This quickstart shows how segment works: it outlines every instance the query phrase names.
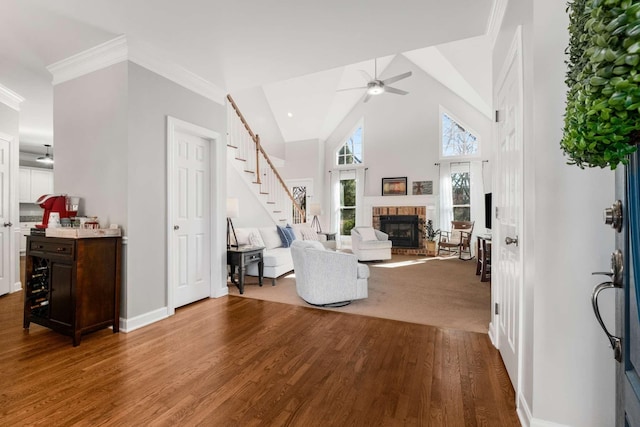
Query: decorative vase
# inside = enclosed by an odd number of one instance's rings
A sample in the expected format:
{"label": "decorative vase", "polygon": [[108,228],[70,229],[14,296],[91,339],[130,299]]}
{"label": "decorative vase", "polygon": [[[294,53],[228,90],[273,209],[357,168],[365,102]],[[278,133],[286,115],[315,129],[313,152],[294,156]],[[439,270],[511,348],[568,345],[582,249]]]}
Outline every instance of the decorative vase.
{"label": "decorative vase", "polygon": [[436,256],[436,241],[425,240],[426,250],[427,257],[428,256]]}

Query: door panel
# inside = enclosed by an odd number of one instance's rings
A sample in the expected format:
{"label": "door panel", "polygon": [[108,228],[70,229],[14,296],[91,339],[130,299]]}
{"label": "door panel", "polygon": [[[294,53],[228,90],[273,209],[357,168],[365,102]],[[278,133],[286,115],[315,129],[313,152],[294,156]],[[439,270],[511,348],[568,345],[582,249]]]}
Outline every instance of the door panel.
{"label": "door panel", "polygon": [[205,139],[185,133],[177,133],[175,147],[176,171],[175,184],[177,188],[175,192],[177,205],[174,221],[175,246],[174,251],[177,259],[175,263],[176,271],[175,308],[209,296],[211,292],[210,283],[210,186],[209,141]]}
{"label": "door panel", "polygon": [[523,197],[522,181],[523,161],[522,94],[521,38],[518,30],[497,85],[496,104],[498,108],[498,120],[496,126],[497,147],[496,158],[497,162],[495,195],[496,217],[492,231],[492,248],[494,252],[494,270],[493,277],[498,314],[494,319],[497,326],[496,341],[506,368],[515,390],[518,391],[520,331],[520,312],[522,281],[521,248],[522,201]]}
{"label": "door panel", "polygon": [[0,295],[9,293],[11,289],[11,273],[10,264],[11,254],[10,255],[12,227],[10,223],[9,204],[9,142],[0,138]]}
{"label": "door panel", "polygon": [[640,426],[640,374],[638,370],[640,366],[640,323],[638,283],[635,276],[640,267],[639,249],[640,237],[640,176],[639,170],[640,156],[636,152],[631,158],[629,166],[619,168],[616,173],[616,198],[622,201],[623,209],[623,224],[621,232],[616,234],[616,248],[622,251],[624,260],[623,290],[618,292],[616,303],[616,325],[622,340],[623,353],[621,362],[617,367],[616,375],[617,403],[617,426]]}

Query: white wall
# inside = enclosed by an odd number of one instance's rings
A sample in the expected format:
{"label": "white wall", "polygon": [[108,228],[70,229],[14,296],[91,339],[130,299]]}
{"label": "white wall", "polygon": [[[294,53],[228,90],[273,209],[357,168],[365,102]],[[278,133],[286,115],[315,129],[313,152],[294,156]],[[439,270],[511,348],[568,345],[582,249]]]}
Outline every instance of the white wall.
{"label": "white wall", "polygon": [[[368,167],[364,193],[365,197],[381,196],[381,180],[385,177],[407,177],[408,185],[408,194],[411,194],[412,181],[433,180],[434,195],[438,195],[439,181],[439,170],[435,163],[439,162],[440,124],[440,105],[444,107],[477,133],[482,142],[482,158],[491,158],[491,123],[489,119],[404,57],[399,54],[392,62],[382,75],[382,79],[411,70],[414,75],[394,85],[410,93],[405,95],[384,94],[373,98],[367,103],[358,103],[335,130],[325,144],[325,158],[326,170],[332,169],[335,162],[335,152],[343,143],[358,121],[363,117],[364,123],[364,165]],[[329,178],[327,173],[325,179],[325,189],[329,188]],[[325,195],[324,203],[329,204],[329,196]],[[416,197],[416,205],[421,201]],[[492,168],[490,162],[486,168]]]}
{"label": "white wall", "polygon": [[[583,170],[567,165],[559,146],[562,131],[566,89],[564,82],[566,69],[564,51],[568,41],[566,5],[554,0],[528,0],[521,2],[510,2],[493,57],[495,78],[503,61],[517,24],[523,23],[525,82],[525,171],[524,278],[525,292],[522,381],[521,395],[532,416],[531,425],[543,425],[547,422],[571,426],[601,426],[614,424],[614,361],[606,339],[596,322],[590,304],[590,294],[598,279],[591,276],[590,272],[608,268],[614,237],[612,231],[602,224],[602,209],[613,202],[613,173],[607,170]],[[606,321],[613,325],[613,299],[603,296],[601,306]]]}
{"label": "white wall", "polygon": [[[129,240],[125,250],[126,264],[122,315],[125,319],[143,315],[166,307],[167,299],[166,255],[167,251],[166,122],[168,115],[215,131],[222,135],[226,133],[225,108],[133,63],[123,62],[58,85],[54,89],[54,128],[56,152],[55,184],[56,190],[83,197],[86,213],[98,215],[104,224],[115,223],[121,224]],[[226,192],[226,186],[214,190]],[[218,221],[225,222],[222,215]]]}

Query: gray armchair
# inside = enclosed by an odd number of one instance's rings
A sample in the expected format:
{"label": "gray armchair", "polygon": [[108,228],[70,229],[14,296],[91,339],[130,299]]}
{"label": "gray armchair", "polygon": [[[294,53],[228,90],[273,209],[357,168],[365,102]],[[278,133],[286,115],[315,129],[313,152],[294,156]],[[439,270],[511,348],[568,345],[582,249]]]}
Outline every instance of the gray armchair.
{"label": "gray armchair", "polygon": [[387,260],[392,258],[391,251],[393,242],[388,239],[388,234],[370,227],[355,227],[351,230],[352,246],[352,251],[357,257],[359,261]]}
{"label": "gray armchair", "polygon": [[358,263],[357,258],[352,254],[337,252],[326,249],[319,241],[306,240],[294,240],[291,246],[291,252],[294,268],[297,294],[304,300],[311,305],[338,307],[349,304],[352,300],[368,298],[368,284],[369,270],[368,266]]}

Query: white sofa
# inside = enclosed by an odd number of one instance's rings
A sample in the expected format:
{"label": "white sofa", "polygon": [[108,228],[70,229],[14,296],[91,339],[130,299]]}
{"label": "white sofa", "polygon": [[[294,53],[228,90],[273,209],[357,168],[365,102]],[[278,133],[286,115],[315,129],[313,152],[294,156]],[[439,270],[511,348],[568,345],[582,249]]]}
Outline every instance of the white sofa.
{"label": "white sofa", "polygon": [[291,250],[295,271],[296,290],[299,296],[309,304],[321,306],[343,306],[357,299],[363,299],[368,297],[368,279],[370,274],[369,267],[358,262],[356,255],[328,250],[318,241],[295,240],[291,246]]}
{"label": "white sofa", "polygon": [[[238,245],[246,245],[261,246],[265,247],[263,256],[264,266],[263,277],[272,278],[272,285],[275,285],[276,279],[294,269],[290,247],[284,247],[276,225],[267,227],[249,228],[235,228],[235,231]],[[308,224],[295,224],[292,226],[296,240],[313,240],[314,235],[321,243],[329,248],[335,249],[335,241],[327,242],[325,235],[315,233]],[[255,263],[248,266],[245,275],[258,276],[258,265]]]}
{"label": "white sofa", "polygon": [[355,227],[351,230],[352,246],[352,251],[357,257],[359,261],[389,260],[392,256],[391,253],[392,243],[388,238],[388,234],[370,227],[360,227]]}

